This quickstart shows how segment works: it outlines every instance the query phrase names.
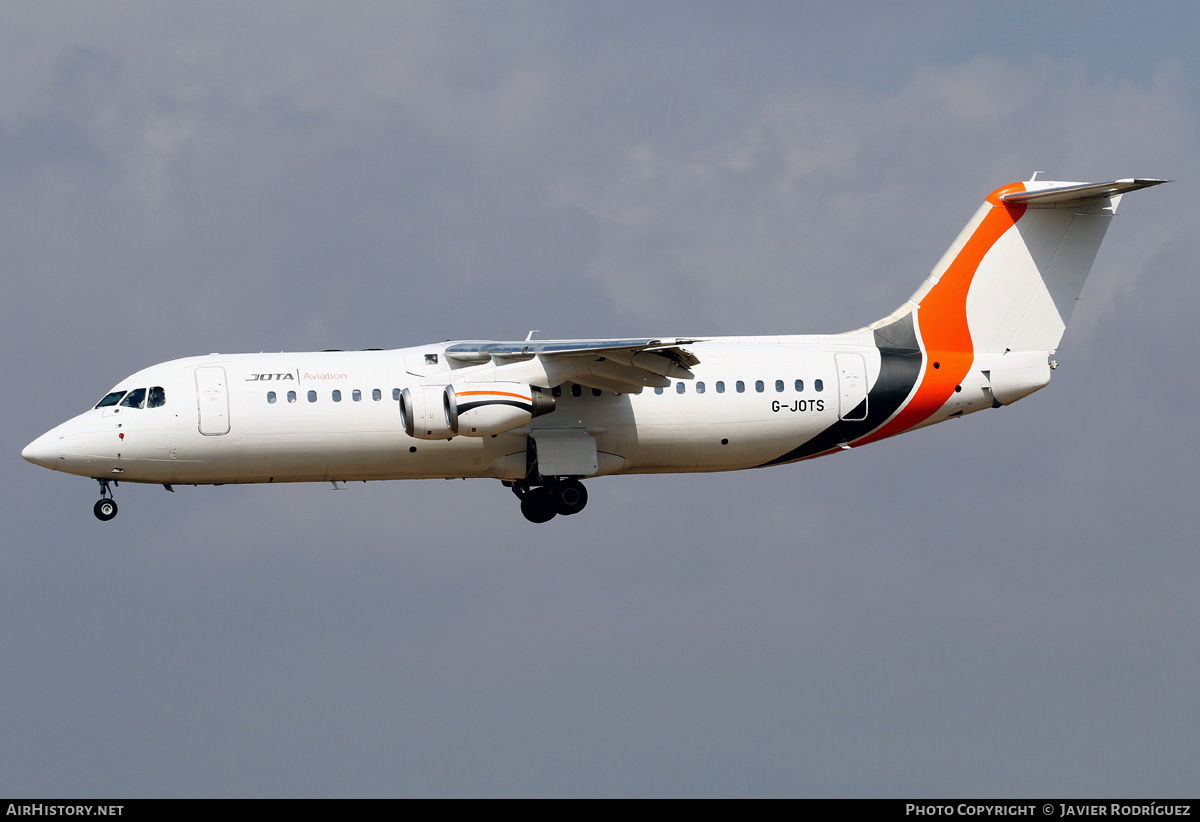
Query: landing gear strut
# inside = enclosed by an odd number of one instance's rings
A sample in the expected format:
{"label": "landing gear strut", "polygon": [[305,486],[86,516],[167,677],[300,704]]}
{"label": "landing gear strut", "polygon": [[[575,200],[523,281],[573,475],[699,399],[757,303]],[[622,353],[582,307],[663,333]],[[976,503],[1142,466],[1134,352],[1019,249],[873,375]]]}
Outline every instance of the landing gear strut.
{"label": "landing gear strut", "polygon": [[529,479],[511,482],[512,491],[521,501],[521,512],[529,522],[540,523],[546,522],[558,515],[572,515],[584,509],[588,499],[587,490],[579,480],[566,477],[539,477],[542,483],[537,485]]}
{"label": "landing gear strut", "polygon": [[106,479],[102,479],[98,478],[97,480],[100,485],[102,497],[94,506],[93,510],[94,514],[99,520],[107,522],[115,517],[118,512],[118,507],[112,495],[110,488],[110,481]]}
{"label": "landing gear strut", "polygon": [[539,469],[536,440],[531,435],[526,441],[526,475],[525,479],[504,482],[520,500],[521,512],[526,519],[535,523],[544,523],[558,515],[572,515],[582,510],[586,506],[588,498],[587,490],[579,480],[572,476],[544,476]]}

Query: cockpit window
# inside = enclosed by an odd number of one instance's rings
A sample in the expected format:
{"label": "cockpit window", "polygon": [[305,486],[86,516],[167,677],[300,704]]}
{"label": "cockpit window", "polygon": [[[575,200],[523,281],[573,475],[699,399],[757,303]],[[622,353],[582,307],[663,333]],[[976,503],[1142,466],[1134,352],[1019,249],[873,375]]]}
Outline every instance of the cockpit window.
{"label": "cockpit window", "polygon": [[165,392],[163,388],[158,386],[150,388],[146,405],[147,408],[154,408],[163,406],[165,403]]}
{"label": "cockpit window", "polygon": [[125,394],[127,392],[123,391],[115,391],[105,396],[95,407],[96,408],[108,407],[116,405]]}
{"label": "cockpit window", "polygon": [[146,396],[146,388],[140,388],[129,392],[121,403],[122,407],[143,408]]}

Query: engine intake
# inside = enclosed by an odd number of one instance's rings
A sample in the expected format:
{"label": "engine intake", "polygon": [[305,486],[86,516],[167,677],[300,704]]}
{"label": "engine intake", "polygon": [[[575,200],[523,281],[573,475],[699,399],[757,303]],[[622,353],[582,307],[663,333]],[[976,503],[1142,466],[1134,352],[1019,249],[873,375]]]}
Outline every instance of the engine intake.
{"label": "engine intake", "polygon": [[447,393],[449,387],[437,386],[412,386],[403,390],[399,401],[401,420],[406,433],[411,437],[430,440],[451,438],[456,432],[452,425]]}

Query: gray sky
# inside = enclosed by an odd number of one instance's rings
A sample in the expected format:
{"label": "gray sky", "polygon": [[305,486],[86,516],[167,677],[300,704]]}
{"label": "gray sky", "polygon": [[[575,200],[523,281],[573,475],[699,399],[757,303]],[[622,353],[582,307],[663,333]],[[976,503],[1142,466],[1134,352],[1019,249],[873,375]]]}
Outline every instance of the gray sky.
{"label": "gray sky", "polygon": [[[1200,559],[1194,349],[1200,261],[1191,184],[1199,172],[1197,13],[1181,4],[885,4],[705,3],[157,4],[115,2],[0,5],[0,321],[11,404],[0,425],[7,462],[0,580],[0,796],[503,795],[1194,796],[1200,759]],[[1018,404],[811,463],[737,474],[595,479],[585,514],[532,527],[499,483],[479,481],[192,488],[120,487],[121,516],[105,526],[91,516],[96,484],[21,462],[22,445],[95,401],[124,375],[161,360],[209,352],[397,347],[451,338],[565,337],[838,332],[884,316],[913,291],[989,191],[1037,170],[1057,180],[1169,177],[1179,182],[1125,198],[1064,341],[1052,386]]]}

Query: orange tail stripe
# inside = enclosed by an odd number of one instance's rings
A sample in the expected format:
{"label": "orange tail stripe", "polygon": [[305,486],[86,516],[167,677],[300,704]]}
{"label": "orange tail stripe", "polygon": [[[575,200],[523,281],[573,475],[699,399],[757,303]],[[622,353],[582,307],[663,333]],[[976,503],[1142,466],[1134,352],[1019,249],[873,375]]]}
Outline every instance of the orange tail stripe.
{"label": "orange tail stripe", "polygon": [[895,435],[921,423],[943,406],[967,374],[974,360],[973,343],[967,321],[966,308],[967,295],[976,272],[984,257],[1005,232],[1012,228],[1025,212],[1025,206],[1004,204],[999,198],[1001,194],[1026,190],[1022,183],[999,188],[986,199],[993,207],[939,280],[921,302],[916,318],[926,359],[923,377],[915,395],[890,422],[857,443],[864,444]]}

